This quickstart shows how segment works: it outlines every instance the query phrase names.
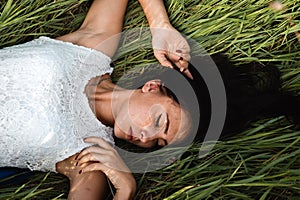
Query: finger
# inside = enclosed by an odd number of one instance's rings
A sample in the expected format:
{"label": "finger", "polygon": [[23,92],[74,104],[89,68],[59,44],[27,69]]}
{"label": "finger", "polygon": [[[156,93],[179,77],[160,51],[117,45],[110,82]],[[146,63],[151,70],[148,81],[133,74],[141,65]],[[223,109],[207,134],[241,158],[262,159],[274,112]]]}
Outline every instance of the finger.
{"label": "finger", "polygon": [[187,77],[192,80],[193,80],[193,77],[191,73],[188,68],[182,68],[184,67],[180,68],[180,72],[182,73]]}
{"label": "finger", "polygon": [[82,165],[89,162],[103,162],[105,161],[104,154],[94,153],[90,153],[88,154],[87,154],[81,157],[79,161],[78,159],[77,165],[81,166]]}
{"label": "finger", "polygon": [[77,161],[81,159],[82,157],[90,153],[100,153],[104,154],[105,149],[102,148],[98,146],[92,146],[88,147],[84,149],[80,152],[76,158]]}
{"label": "finger", "polygon": [[182,57],[178,57],[174,55],[170,55],[172,56],[169,56],[169,59],[173,61],[174,65],[179,68],[180,72],[184,73],[186,76],[192,80],[193,80],[193,76],[192,75],[188,69],[188,65],[189,65],[188,61],[186,60]]}
{"label": "finger", "polygon": [[92,163],[81,168],[81,171],[80,169],[79,174],[88,172],[97,171],[101,171],[107,175],[109,179],[110,177],[111,179],[111,175],[116,173],[131,173],[131,171],[129,169],[125,170],[111,169],[113,168],[109,167],[102,163],[98,162],[99,163]]}
{"label": "finger", "polygon": [[120,182],[119,178],[121,178],[117,175],[116,171],[109,168],[104,165],[105,164],[99,163],[94,163],[82,168],[79,172],[79,174],[90,172],[97,171],[102,171],[109,179],[112,183],[116,189],[119,189],[120,185],[119,187]]}
{"label": "finger", "polygon": [[[170,61],[172,61],[175,65],[175,66],[179,68],[180,72],[184,73],[186,76],[192,80],[193,80],[193,76],[192,75],[188,69],[188,60],[190,59],[190,55],[185,53],[178,54],[179,55],[173,54],[166,54],[165,55],[166,51],[158,50],[157,49],[154,53],[156,57],[160,62],[163,66],[167,66],[162,63],[163,62],[168,62],[170,66],[174,67],[173,66]],[[179,52],[182,52],[180,51],[176,50]],[[158,59],[160,58],[161,60]],[[168,56],[168,60],[167,58]],[[180,55],[182,56],[179,56]]]}
{"label": "finger", "polygon": [[180,57],[177,62],[174,62],[175,65],[179,68],[180,72],[184,73],[186,76],[192,80],[193,80],[193,76],[192,75],[188,69],[189,64],[188,60],[187,60],[182,57]]}
{"label": "finger", "polygon": [[79,174],[89,172],[96,171],[100,171],[104,172],[108,170],[109,168],[101,163],[94,163],[90,164],[82,168],[79,172]]}
{"label": "finger", "polygon": [[188,65],[189,65],[188,61],[184,60],[181,56],[177,62],[175,62],[175,64],[180,70],[180,72],[182,72],[187,69],[188,69]]}
{"label": "finger", "polygon": [[184,70],[183,72],[186,76],[192,80],[193,80],[193,76],[192,75],[188,69]]}
{"label": "finger", "polygon": [[190,61],[191,59],[191,57],[189,53],[186,54],[185,55],[184,53],[183,58],[185,58],[185,60]]}
{"label": "finger", "polygon": [[[175,52],[177,53],[172,53],[174,55],[176,59],[180,58],[184,58],[182,59],[188,61],[192,58],[191,57],[189,53],[179,53]],[[171,52],[170,54],[167,55],[171,55]]]}
{"label": "finger", "polygon": [[177,56],[178,57],[183,57],[184,59],[189,61],[191,57],[190,54],[190,49],[189,45],[184,43],[184,44],[180,45],[182,44],[176,45],[171,45],[169,49],[168,50],[169,54],[168,55],[172,54]]}
{"label": "finger", "polygon": [[191,57],[186,54],[177,54],[169,52],[167,55],[166,55],[168,59],[172,62],[177,64],[178,66],[176,67],[181,68],[180,65],[182,65],[186,67],[186,69],[188,65],[188,61],[190,58]]}
{"label": "finger", "polygon": [[160,64],[164,66],[172,69],[173,67],[172,63],[168,60],[166,56],[166,52],[158,50],[155,50],[154,53],[155,56],[160,63]]}
{"label": "finger", "polygon": [[102,138],[98,137],[87,137],[89,138],[85,138],[84,141],[85,142],[87,143],[91,143],[96,144],[105,149],[112,149],[113,147],[107,142]]}

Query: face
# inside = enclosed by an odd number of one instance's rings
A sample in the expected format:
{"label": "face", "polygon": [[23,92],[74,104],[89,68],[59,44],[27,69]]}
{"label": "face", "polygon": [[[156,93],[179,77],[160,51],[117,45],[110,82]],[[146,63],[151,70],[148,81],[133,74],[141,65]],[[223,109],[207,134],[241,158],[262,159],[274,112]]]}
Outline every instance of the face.
{"label": "face", "polygon": [[122,105],[121,109],[119,109],[115,118],[114,133],[116,137],[145,148],[150,148],[156,146],[164,146],[179,140],[186,135],[190,127],[190,121],[188,115],[171,96],[169,96],[166,89],[163,85],[160,80],[153,80],[146,83],[141,89],[133,91],[131,95],[128,97],[128,101]]}

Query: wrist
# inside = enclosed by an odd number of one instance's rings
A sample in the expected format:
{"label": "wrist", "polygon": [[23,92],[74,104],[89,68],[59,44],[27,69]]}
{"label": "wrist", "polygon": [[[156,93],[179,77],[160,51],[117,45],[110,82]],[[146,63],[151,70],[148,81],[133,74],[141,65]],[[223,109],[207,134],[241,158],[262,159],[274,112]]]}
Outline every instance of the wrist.
{"label": "wrist", "polygon": [[[135,179],[131,173],[126,173],[122,174],[125,175],[124,179],[120,180],[118,185],[114,185],[116,189],[116,194],[115,192],[114,200],[124,200],[134,199],[136,192],[136,183]],[[125,181],[122,181],[123,180]]]}
{"label": "wrist", "polygon": [[152,27],[155,28],[164,28],[165,26],[169,26],[170,24],[169,18],[165,7],[164,4],[163,0],[139,0],[140,3],[144,11],[146,17],[148,21],[150,28]]}
{"label": "wrist", "polygon": [[133,191],[128,191],[121,190],[117,191],[114,197],[114,200],[129,200],[134,199],[135,195],[135,190]]}
{"label": "wrist", "polygon": [[132,185],[131,187],[123,188],[117,190],[115,196],[114,195],[114,200],[122,200],[126,199],[131,200],[129,199],[134,199],[134,197],[136,193],[136,186],[133,187]]}
{"label": "wrist", "polygon": [[151,32],[153,36],[159,34],[161,34],[162,31],[172,30],[174,29],[172,25],[171,26],[170,22],[159,22],[161,23],[152,24],[150,27],[150,32]]}
{"label": "wrist", "polygon": [[167,19],[168,20],[163,20],[155,19],[157,20],[153,20],[150,22],[149,23],[150,28],[168,28],[172,27],[172,26],[169,20]]}

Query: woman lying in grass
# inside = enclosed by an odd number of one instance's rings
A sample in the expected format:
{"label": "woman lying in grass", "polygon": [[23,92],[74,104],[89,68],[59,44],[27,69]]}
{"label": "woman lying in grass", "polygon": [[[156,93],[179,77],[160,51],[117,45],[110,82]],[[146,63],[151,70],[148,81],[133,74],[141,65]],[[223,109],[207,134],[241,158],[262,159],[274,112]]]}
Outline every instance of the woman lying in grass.
{"label": "woman lying in grass", "polygon": [[[188,114],[182,111],[179,105],[172,99],[159,81],[155,80],[147,82],[140,90],[125,90],[112,84],[108,75],[112,70],[109,65],[112,57],[118,45],[118,37],[105,43],[106,39],[111,38],[122,30],[123,19],[127,4],[127,0],[122,0],[113,3],[108,0],[95,0],[91,6],[87,15],[80,29],[74,32],[54,39],[43,37],[21,45],[14,46],[1,50],[1,67],[0,71],[1,89],[0,107],[1,135],[1,166],[9,166],[46,171],[54,171],[57,162],[57,171],[66,175],[70,178],[71,186],[69,198],[86,199],[97,199],[103,195],[106,183],[106,176],[114,183],[117,190],[115,198],[128,199],[134,195],[136,187],[135,180],[119,156],[109,143],[113,144],[112,126],[116,137],[131,141],[137,145],[145,147],[151,147],[157,144],[162,146],[172,142],[177,132],[184,132],[188,130],[187,116],[183,122],[178,116]],[[158,43],[162,46],[173,46],[177,48],[175,54],[169,55],[169,51],[162,49],[155,50],[155,54],[164,66],[170,66],[172,61],[185,75],[190,76],[187,61],[189,54],[189,47],[187,42],[170,24],[162,0],[148,1],[140,0],[141,4],[152,28],[162,28],[173,31],[174,39],[168,35],[159,35],[153,30],[153,44]],[[62,167],[68,162],[59,162],[71,156],[71,161],[84,148],[88,146],[85,142],[100,144],[106,155],[102,161],[101,169],[90,173],[92,165],[88,165],[82,169],[81,162],[85,161],[87,157],[78,157],[79,164],[75,162],[67,168]],[[130,105],[128,109],[124,104],[130,97]],[[149,133],[154,131],[159,134],[150,136]],[[162,131],[167,129],[168,134]],[[119,171],[114,168],[118,165]],[[83,138],[88,138],[84,143]]]}
{"label": "woman lying in grass", "polygon": [[[1,81],[3,81],[1,90],[1,149],[5,149],[1,155],[1,165],[6,166],[28,167],[37,170],[55,170],[55,162],[57,171],[69,177],[71,185],[69,199],[98,199],[106,194],[107,176],[117,189],[115,199],[127,199],[133,197],[136,187],[134,178],[118,154],[109,143],[113,143],[112,136],[112,130],[106,126],[114,127],[114,136],[143,147],[163,146],[184,140],[189,134],[193,119],[190,112],[182,108],[160,80],[151,80],[137,90],[126,90],[117,86],[111,82],[107,73],[111,72],[109,65],[111,57],[117,47],[118,39],[113,43],[105,43],[106,39],[120,32],[127,2],[122,0],[112,5],[109,0],[95,0],[81,28],[77,31],[61,37],[56,40],[44,37],[25,44],[1,50]],[[170,37],[164,38],[153,31],[153,45],[165,46],[159,41],[167,41],[165,45],[175,46],[171,54],[163,48],[154,50],[156,56],[162,65],[171,67],[170,59],[187,77],[194,78],[195,85],[199,84],[195,74],[187,70],[188,46],[184,39],[178,36],[179,40],[175,40]],[[140,1],[143,6],[151,27],[171,29],[176,34],[166,17],[162,1]],[[229,118],[231,123],[226,123],[235,128],[239,128],[237,121],[232,120],[244,118]],[[77,153],[88,145],[83,142],[84,137],[86,142],[99,145],[88,147],[79,154]],[[252,101],[244,99],[243,103]]]}

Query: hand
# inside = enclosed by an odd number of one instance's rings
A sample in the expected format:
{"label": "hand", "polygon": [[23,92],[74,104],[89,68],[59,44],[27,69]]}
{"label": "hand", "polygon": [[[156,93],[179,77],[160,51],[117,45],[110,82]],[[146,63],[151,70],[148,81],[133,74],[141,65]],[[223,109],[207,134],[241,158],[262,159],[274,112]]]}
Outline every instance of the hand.
{"label": "hand", "polygon": [[116,150],[109,144],[101,138],[95,137],[85,138],[84,142],[91,143],[98,145],[96,146],[91,146],[85,149],[80,153],[76,159],[78,161],[77,166],[83,166],[80,172],[81,173],[89,172],[94,171],[101,171],[106,174],[106,175],[110,180],[116,189],[117,193],[127,195],[131,197],[134,195],[136,188],[136,183],[134,178],[132,174]]}
{"label": "hand", "polygon": [[190,48],[188,43],[182,35],[174,28],[170,24],[163,26],[163,28],[151,28],[152,36],[152,44],[155,56],[162,65],[173,69],[173,62],[177,68],[178,67],[181,72],[191,79],[193,79],[192,75],[188,69],[188,62],[190,59]]}

